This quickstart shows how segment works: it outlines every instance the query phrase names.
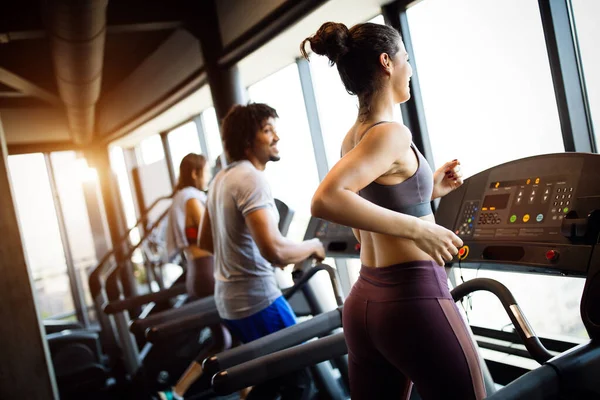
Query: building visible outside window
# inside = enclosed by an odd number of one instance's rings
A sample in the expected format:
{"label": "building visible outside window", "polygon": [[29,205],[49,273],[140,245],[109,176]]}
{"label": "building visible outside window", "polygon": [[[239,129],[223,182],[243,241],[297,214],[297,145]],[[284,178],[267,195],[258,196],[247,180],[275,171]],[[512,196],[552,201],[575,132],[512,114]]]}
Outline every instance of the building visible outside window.
{"label": "building visible outside window", "polygon": [[600,1],[580,0],[571,0],[573,10],[575,25],[575,29],[581,54],[581,59],[592,117],[597,145],[600,143],[600,49],[597,42],[600,37],[600,24],[598,24],[598,19],[600,15]]}
{"label": "building visible outside window", "polygon": [[[538,4],[536,0],[509,0],[501,2],[473,0],[439,1],[430,0],[417,3],[407,11],[424,106],[427,125],[435,163],[437,167],[454,158],[459,158],[466,177],[501,163],[533,155],[564,152],[564,148]],[[464,279],[480,276],[492,277],[504,283],[514,294],[536,332],[542,335],[568,335],[581,338],[587,336],[579,316],[579,303],[584,283],[583,279],[488,271],[468,271],[463,268]],[[508,318],[496,299],[486,294],[476,293],[472,298],[473,308],[467,307],[471,324],[499,329],[509,323]],[[458,283],[460,274],[453,268]]]}
{"label": "building visible outside window", "polygon": [[276,130],[280,140],[278,147],[280,151],[281,160],[277,162],[271,162],[267,164],[266,173],[272,189],[274,197],[279,198],[295,211],[295,215],[290,227],[288,236],[295,240],[303,239],[310,217],[310,202],[319,182],[313,148],[299,76],[297,65],[294,63],[271,75],[248,88],[249,95],[252,101],[265,103],[275,108],[280,118],[277,120]]}
{"label": "building visible outside window", "polygon": [[179,166],[182,160],[187,154],[192,153],[202,154],[197,128],[196,130],[196,125],[193,121],[182,125],[171,131],[167,136],[168,141],[176,177],[179,177]]}

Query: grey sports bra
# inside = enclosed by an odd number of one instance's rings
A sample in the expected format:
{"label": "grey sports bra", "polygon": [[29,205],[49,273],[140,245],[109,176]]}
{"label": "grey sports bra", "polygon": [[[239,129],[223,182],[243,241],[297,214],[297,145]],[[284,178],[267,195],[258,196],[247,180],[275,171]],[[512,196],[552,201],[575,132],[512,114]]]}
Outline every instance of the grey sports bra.
{"label": "grey sports bra", "polygon": [[[425,216],[432,213],[431,204],[430,205],[433,188],[433,174],[427,161],[412,142],[411,147],[418,160],[418,167],[415,173],[410,177],[401,183],[393,185],[385,185],[373,182],[358,192],[360,196],[373,203],[390,210],[417,217]],[[365,133],[375,126],[388,121],[383,121],[369,127]]]}

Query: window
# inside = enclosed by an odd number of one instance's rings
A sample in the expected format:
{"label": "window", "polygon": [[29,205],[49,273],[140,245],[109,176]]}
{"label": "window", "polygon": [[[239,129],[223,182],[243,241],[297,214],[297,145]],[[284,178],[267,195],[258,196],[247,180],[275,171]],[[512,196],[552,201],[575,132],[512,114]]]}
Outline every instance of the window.
{"label": "window", "polygon": [[213,164],[216,159],[223,151],[222,143],[220,133],[219,124],[216,115],[215,107],[211,107],[202,112],[201,117],[203,125],[205,138],[207,143],[208,151],[211,158],[211,164]]}
{"label": "window", "polygon": [[598,46],[597,41],[600,36],[600,27],[597,22],[600,11],[600,2],[587,0],[571,0],[573,10],[576,32],[579,45],[584,74],[590,106],[597,144],[599,143],[600,131],[600,49]]}
{"label": "window", "polygon": [[56,152],[51,154],[52,163],[55,179],[71,253],[78,281],[77,286],[84,293],[87,306],[93,306],[93,301],[90,295],[88,284],[88,276],[92,269],[96,266],[98,259],[104,256],[104,254],[96,254],[95,246],[82,184],[86,179],[90,184],[97,185],[97,176],[92,173],[85,173],[88,168],[84,159],[77,159],[75,152],[68,151],[66,152]]}
{"label": "window", "polygon": [[[358,98],[348,93],[343,85],[336,66],[329,66],[329,58],[312,53],[310,57],[310,69],[319,113],[319,117],[328,164],[330,168],[340,159],[340,151],[343,138],[356,121],[358,110]],[[383,15],[379,15],[369,21],[373,23],[384,24]],[[396,106],[394,118],[397,122],[402,120],[399,106]]]}
{"label": "window", "polygon": [[564,151],[556,103],[538,5],[536,0],[510,0],[502,2],[471,0],[439,1],[430,0],[419,3],[407,10],[427,123],[435,164],[439,166],[448,161],[457,158],[461,161],[463,172],[468,176],[495,165],[532,155]]}
{"label": "window", "polygon": [[[567,337],[587,340],[588,336],[580,316],[579,307],[585,279],[579,278],[531,274],[512,273],[501,271],[477,270],[463,268],[461,272],[456,266],[453,270],[458,286],[462,281],[460,277],[461,273],[465,280],[480,277],[495,279],[504,284],[512,293],[532,327],[538,336],[570,340]],[[492,293],[482,292],[475,292],[469,301],[464,301],[463,305],[471,325],[480,326],[501,330],[512,330],[512,325],[510,320],[499,300]]]}
{"label": "window", "polygon": [[312,143],[298,71],[296,64],[292,64],[249,87],[249,95],[253,102],[262,102],[268,104],[276,109],[280,118],[277,123],[277,132],[280,138],[279,146],[281,161],[268,163],[266,171],[274,196],[283,201],[296,212],[290,228],[288,236],[295,240],[303,239],[310,217],[310,202],[318,184],[318,176]]}
{"label": "window", "polygon": [[187,154],[191,153],[202,154],[197,130],[194,122],[189,122],[169,132],[167,137],[171,154],[174,169],[177,178],[179,175],[179,168],[181,161]]}
{"label": "window", "polygon": [[[110,149],[110,161],[112,170],[116,176],[119,189],[120,197],[122,200],[127,227],[130,228],[134,226],[137,221],[134,201],[129,180],[129,172],[127,169],[122,148],[115,146]],[[130,240],[133,244],[139,242],[141,236],[138,229],[134,229],[130,235]]]}
{"label": "window", "polygon": [[42,319],[73,312],[75,308],[70,288],[66,262],[45,161],[44,154],[31,154],[12,156],[8,158],[15,203],[27,262],[32,275],[37,304]]}
{"label": "window", "polygon": [[140,145],[141,152],[143,163],[147,165],[154,163],[165,158],[161,139],[159,135],[153,135],[143,140]]}

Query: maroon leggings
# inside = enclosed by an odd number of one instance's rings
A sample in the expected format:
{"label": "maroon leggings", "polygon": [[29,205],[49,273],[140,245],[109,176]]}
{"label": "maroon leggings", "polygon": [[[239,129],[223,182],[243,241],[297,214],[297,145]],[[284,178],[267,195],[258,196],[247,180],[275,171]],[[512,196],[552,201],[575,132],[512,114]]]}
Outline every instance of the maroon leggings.
{"label": "maroon leggings", "polygon": [[445,270],[431,261],[415,261],[381,268],[361,267],[360,275],[344,305],[343,316],[343,325],[349,352],[349,369],[352,400],[375,399],[408,399],[413,382],[423,400],[438,399],[481,399],[485,397],[485,389],[478,356],[466,326],[449,292]]}

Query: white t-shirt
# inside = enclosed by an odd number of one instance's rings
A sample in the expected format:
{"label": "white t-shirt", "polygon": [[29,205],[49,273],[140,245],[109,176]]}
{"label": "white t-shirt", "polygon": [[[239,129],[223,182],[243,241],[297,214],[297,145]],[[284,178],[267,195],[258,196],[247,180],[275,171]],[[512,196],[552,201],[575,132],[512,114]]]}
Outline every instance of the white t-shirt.
{"label": "white t-shirt", "polygon": [[204,207],[206,205],[207,197],[205,193],[194,187],[189,186],[180,190],[174,195],[172,204],[170,208],[168,216],[167,237],[167,246],[168,256],[170,257],[176,252],[189,246],[189,244],[185,234],[186,210],[186,205],[189,200],[194,198],[199,200]]}
{"label": "white t-shirt", "polygon": [[271,212],[275,221],[279,222],[279,214],[264,172],[256,169],[251,162],[245,160],[231,163],[217,174],[210,186],[207,204],[211,222],[215,256],[215,300],[220,316],[225,319],[242,319],[263,310],[282,294],[277,284],[273,266],[262,256],[245,223],[245,217],[251,212],[265,208]]}

